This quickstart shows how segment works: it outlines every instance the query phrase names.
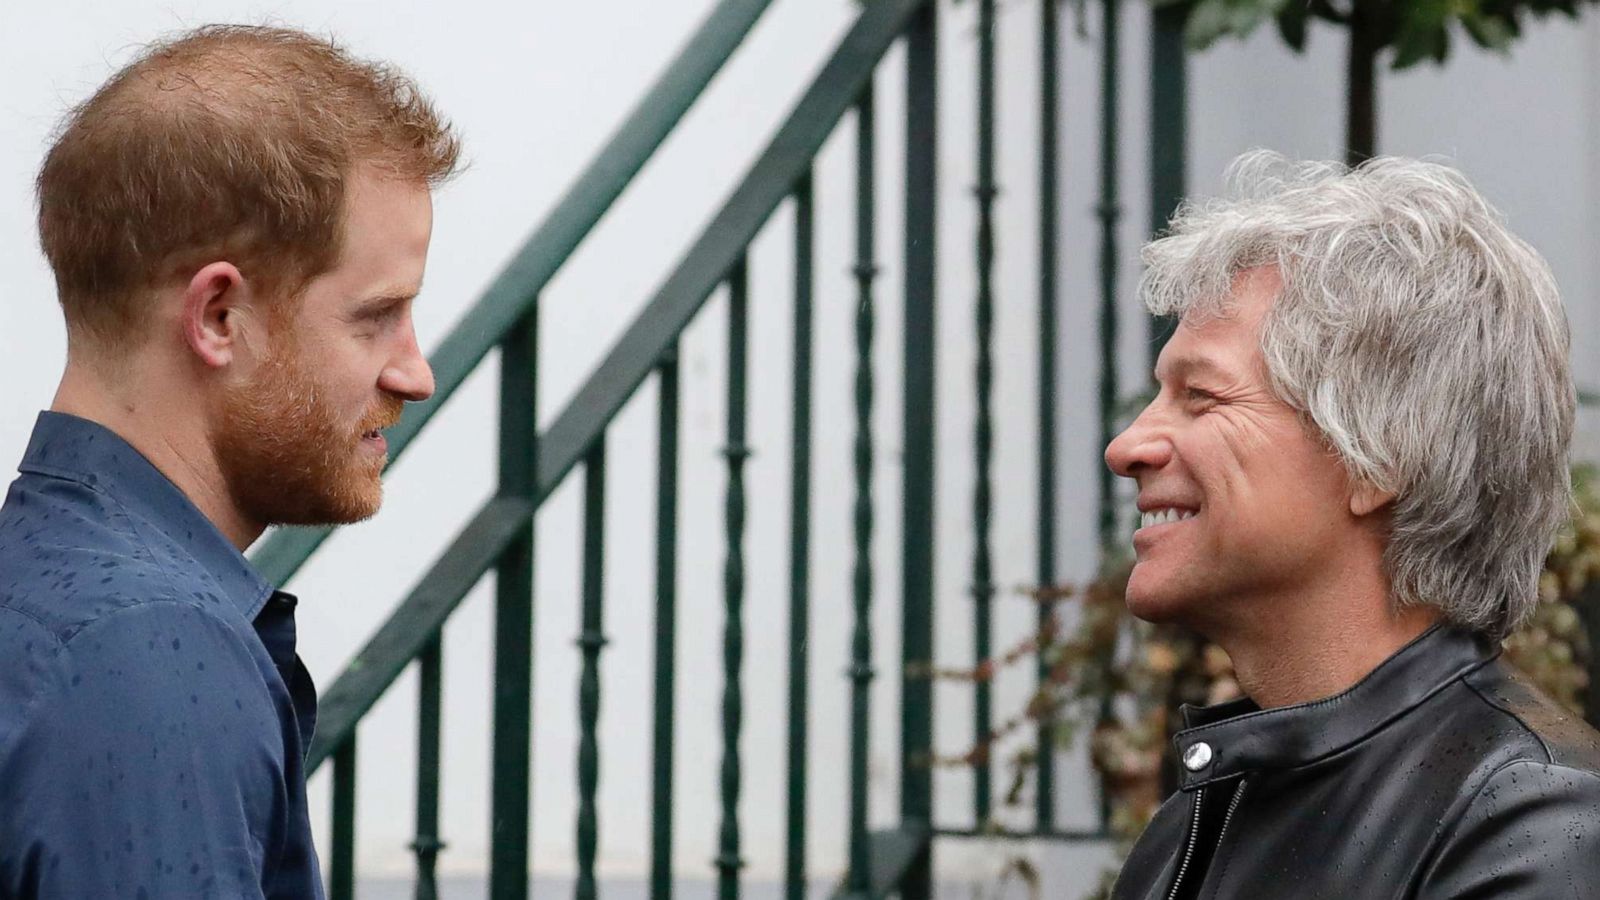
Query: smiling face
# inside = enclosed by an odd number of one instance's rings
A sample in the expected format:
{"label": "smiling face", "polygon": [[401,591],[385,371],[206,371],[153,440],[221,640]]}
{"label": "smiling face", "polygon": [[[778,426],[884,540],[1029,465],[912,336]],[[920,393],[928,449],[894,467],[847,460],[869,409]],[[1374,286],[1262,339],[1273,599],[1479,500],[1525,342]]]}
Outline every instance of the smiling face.
{"label": "smiling face", "polygon": [[1196,325],[1182,321],[1155,366],[1159,391],[1152,403],[1106,448],[1106,462],[1117,474],[1137,480],[1140,526],[1133,536],[1136,561],[1127,589],[1126,600],[1132,613],[1150,621],[1180,621],[1212,634],[1236,616],[1265,613],[1277,602],[1313,594],[1339,577],[1340,548],[1366,534],[1367,524],[1351,510],[1350,480],[1335,455],[1309,433],[1295,412],[1272,392],[1260,349],[1261,323],[1282,285],[1274,268],[1249,269],[1235,280],[1229,315]]}
{"label": "smiling face", "polygon": [[364,174],[352,179],[346,210],[345,237],[339,264],[311,281],[302,297],[272,323],[270,344],[248,378],[227,388],[213,439],[220,468],[240,511],[262,524],[331,524],[355,521],[375,514],[382,500],[381,472],[388,456],[382,430],[397,423],[404,401],[421,401],[433,394],[433,375],[417,344],[411,317],[411,302],[421,287],[432,224],[431,198],[426,187]]}

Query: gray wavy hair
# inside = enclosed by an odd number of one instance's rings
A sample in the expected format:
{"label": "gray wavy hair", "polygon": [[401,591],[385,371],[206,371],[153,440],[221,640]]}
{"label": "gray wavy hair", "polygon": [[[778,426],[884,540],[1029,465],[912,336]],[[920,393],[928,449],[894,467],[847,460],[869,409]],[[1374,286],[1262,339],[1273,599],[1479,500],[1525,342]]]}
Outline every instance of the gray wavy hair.
{"label": "gray wavy hair", "polygon": [[1396,607],[1427,604],[1457,624],[1499,638],[1521,625],[1537,604],[1537,579],[1556,532],[1570,513],[1568,456],[1576,402],[1568,361],[1569,329],[1552,274],[1540,255],[1506,228],[1502,218],[1458,171],[1442,164],[1399,158],[1375,158],[1352,170],[1335,163],[1289,161],[1274,153],[1254,150],[1228,167],[1233,197],[1183,205],[1164,236],[1145,246],[1141,294],[1152,314],[1185,317],[1225,316],[1235,275],[1252,267],[1273,265],[1284,283],[1262,326],[1261,346],[1273,389],[1336,453],[1351,475],[1396,495],[1384,561]]}

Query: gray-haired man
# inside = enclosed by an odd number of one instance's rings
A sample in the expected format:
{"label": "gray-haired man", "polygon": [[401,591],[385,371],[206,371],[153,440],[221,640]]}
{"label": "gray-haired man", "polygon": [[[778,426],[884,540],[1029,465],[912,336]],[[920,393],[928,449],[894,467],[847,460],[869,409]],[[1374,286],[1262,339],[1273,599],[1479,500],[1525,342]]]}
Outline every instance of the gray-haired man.
{"label": "gray-haired man", "polygon": [[1146,247],[1146,306],[1180,322],[1155,369],[1160,393],[1105,453],[1111,468],[1138,481],[1141,519],[1126,602],[1142,618],[1191,626],[1228,650],[1248,700],[1186,712],[1188,728],[1177,735],[1182,781],[1133,850],[1113,894],[1117,898],[1586,898],[1600,892],[1600,735],[1546,699],[1498,657],[1499,641],[1532,613],[1540,566],[1568,505],[1567,455],[1575,409],[1565,317],[1548,267],[1453,169],[1424,162],[1381,158],[1352,171],[1253,153],[1234,165],[1237,198],[1185,208],[1165,237]]}

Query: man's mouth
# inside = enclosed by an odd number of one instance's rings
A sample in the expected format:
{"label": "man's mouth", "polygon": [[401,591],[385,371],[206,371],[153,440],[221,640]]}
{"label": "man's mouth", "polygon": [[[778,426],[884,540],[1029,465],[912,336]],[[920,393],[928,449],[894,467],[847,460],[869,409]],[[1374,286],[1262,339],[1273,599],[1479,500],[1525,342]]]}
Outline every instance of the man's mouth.
{"label": "man's mouth", "polygon": [[359,445],[363,452],[373,455],[386,457],[388,453],[388,445],[381,429],[373,429],[363,433],[362,438]]}
{"label": "man's mouth", "polygon": [[382,439],[385,431],[397,425],[399,420],[399,416],[384,416],[375,420],[370,418],[362,424],[370,426],[361,433],[361,439],[371,441]]}
{"label": "man's mouth", "polygon": [[1197,510],[1179,508],[1175,507],[1163,507],[1140,513],[1140,529],[1182,521],[1193,517],[1197,514]]}
{"label": "man's mouth", "polygon": [[360,434],[359,443],[369,449],[382,453],[387,453],[387,441],[383,432],[399,424],[401,417],[400,403],[397,401],[392,403],[385,403],[370,410],[359,424],[364,427]]}

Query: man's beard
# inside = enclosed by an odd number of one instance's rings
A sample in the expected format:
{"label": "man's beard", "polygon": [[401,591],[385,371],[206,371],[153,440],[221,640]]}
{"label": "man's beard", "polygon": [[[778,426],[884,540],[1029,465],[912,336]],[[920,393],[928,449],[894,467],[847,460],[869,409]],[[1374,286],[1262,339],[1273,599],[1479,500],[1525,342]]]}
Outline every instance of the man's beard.
{"label": "man's beard", "polygon": [[223,400],[222,419],[214,431],[213,443],[224,480],[237,508],[248,518],[263,525],[284,524],[302,525],[350,523],[375,515],[382,501],[381,471],[385,457],[365,452],[362,438],[367,432],[392,426],[400,417],[404,401],[388,394],[357,423],[344,422],[330,406],[314,375],[301,361],[299,350],[286,335],[266,358],[252,383],[228,391]]}

